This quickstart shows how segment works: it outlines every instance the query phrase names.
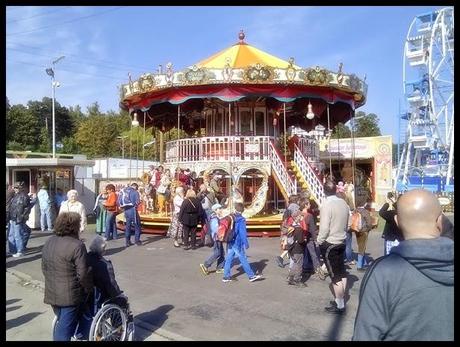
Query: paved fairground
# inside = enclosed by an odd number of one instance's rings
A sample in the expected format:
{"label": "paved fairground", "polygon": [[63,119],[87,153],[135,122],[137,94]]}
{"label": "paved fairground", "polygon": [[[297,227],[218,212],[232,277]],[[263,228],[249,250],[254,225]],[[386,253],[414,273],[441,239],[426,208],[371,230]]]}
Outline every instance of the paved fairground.
{"label": "paved fairground", "polygon": [[[332,298],[329,288],[329,278],[324,281],[311,276],[306,282],[308,286],[302,288],[286,285],[287,267],[283,269],[277,266],[274,260],[279,248],[279,238],[251,238],[248,259],[252,267],[264,276],[263,280],[250,283],[239,264],[234,266],[232,273],[236,281],[223,283],[221,274],[203,275],[198,265],[211,254],[211,249],[206,247],[188,251],[174,248],[170,239],[156,235],[142,234],[143,245],[124,248],[124,238],[109,242],[107,256],[113,263],[118,283],[129,299],[136,323],[136,340],[160,341],[169,340],[334,340],[346,341],[351,339],[358,302],[358,293],[363,273],[358,273],[354,267],[349,270],[349,295],[346,314],[341,316],[328,313],[324,309]],[[41,271],[41,248],[51,234],[34,230],[29,241],[30,249],[23,258],[6,258],[6,339],[10,341],[17,340],[51,340],[51,324],[53,317],[51,307],[43,303],[43,275]],[[380,235],[384,225],[380,219],[379,228],[370,232],[368,246],[369,256],[375,259],[383,254],[383,241]],[[83,236],[87,247],[94,236],[94,225],[90,225]],[[353,250],[357,249],[354,239]]]}

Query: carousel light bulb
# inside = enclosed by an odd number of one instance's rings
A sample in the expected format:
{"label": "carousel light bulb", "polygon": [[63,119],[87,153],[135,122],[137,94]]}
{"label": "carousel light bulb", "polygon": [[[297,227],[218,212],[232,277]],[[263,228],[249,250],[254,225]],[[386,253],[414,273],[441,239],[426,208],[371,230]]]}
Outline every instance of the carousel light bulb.
{"label": "carousel light bulb", "polygon": [[310,120],[312,120],[315,116],[315,115],[312,109],[312,104],[311,106],[310,100],[308,106],[307,111],[306,118]]}
{"label": "carousel light bulb", "polygon": [[134,119],[132,121],[131,125],[134,127],[138,127],[139,125],[139,123],[137,119],[137,112],[135,112],[134,115]]}

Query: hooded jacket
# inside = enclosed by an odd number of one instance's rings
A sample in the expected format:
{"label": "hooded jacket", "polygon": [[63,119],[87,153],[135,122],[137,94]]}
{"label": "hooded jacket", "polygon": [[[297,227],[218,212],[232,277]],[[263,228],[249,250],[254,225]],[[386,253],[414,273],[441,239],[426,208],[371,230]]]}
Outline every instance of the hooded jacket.
{"label": "hooded jacket", "polygon": [[454,241],[444,237],[439,237],[434,239],[412,239],[403,241],[397,246],[392,248],[389,255],[378,259],[368,270],[363,279],[360,290],[360,300],[355,322],[353,340],[370,340],[374,341],[383,340],[393,341],[398,340],[454,340]]}
{"label": "hooded jacket", "polygon": [[233,213],[234,219],[234,226],[235,238],[228,243],[228,248],[235,248],[239,251],[244,253],[244,250],[249,248],[249,242],[247,236],[246,219],[238,212]]}

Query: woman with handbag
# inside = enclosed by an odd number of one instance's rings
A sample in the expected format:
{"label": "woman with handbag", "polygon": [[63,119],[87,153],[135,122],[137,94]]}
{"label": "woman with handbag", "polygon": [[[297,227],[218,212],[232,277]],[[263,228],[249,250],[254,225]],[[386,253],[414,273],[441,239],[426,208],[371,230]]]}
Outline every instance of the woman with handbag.
{"label": "woman with handbag", "polygon": [[[183,226],[183,234],[184,250],[192,249],[196,249],[196,232],[197,226],[200,221],[202,222],[203,215],[203,211],[202,206],[199,200],[197,199],[195,191],[192,189],[188,189],[186,195],[185,199],[181,206],[179,213],[179,220]],[[190,238],[191,240],[191,247],[190,244]]]}
{"label": "woman with handbag", "polygon": [[108,195],[106,190],[105,188],[103,192],[102,192],[97,196],[93,210],[93,212],[96,218],[96,231],[95,229],[96,234],[101,235],[105,235],[106,225],[107,211],[104,205],[104,204],[107,199]]}

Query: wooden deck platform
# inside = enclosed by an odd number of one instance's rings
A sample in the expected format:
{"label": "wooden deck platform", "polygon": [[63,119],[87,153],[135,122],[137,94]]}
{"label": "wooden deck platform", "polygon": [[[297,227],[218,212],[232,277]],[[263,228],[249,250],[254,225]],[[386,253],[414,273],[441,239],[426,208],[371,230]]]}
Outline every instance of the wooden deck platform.
{"label": "wooden deck platform", "polygon": [[[279,237],[280,233],[280,227],[282,216],[282,214],[278,214],[274,215],[270,215],[259,217],[252,217],[247,220],[247,231],[249,237]],[[169,228],[171,217],[160,216],[159,214],[141,214],[141,225],[143,233],[151,234],[166,235],[167,229]],[[124,214],[117,215],[117,228],[124,231]],[[198,234],[201,229],[201,224],[198,227]]]}

